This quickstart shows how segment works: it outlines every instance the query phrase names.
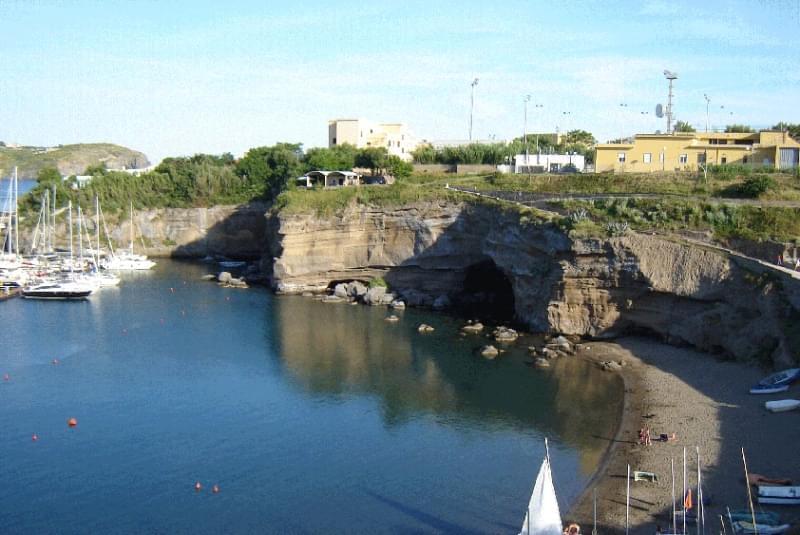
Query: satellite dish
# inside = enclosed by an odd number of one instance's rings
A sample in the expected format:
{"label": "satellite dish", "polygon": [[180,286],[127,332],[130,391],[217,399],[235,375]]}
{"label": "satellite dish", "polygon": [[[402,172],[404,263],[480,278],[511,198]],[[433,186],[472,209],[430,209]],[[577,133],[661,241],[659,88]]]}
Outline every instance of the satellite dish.
{"label": "satellite dish", "polygon": [[656,117],[661,118],[663,118],[663,108],[662,104],[657,104],[655,108],[655,113]]}

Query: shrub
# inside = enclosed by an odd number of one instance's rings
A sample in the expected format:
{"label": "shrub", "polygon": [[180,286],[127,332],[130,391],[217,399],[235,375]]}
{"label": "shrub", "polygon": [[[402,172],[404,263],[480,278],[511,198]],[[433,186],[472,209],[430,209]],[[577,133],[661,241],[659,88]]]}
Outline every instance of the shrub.
{"label": "shrub", "polygon": [[759,174],[747,178],[739,187],[739,191],[743,197],[757,198],[768,191],[775,188],[776,186],[775,180],[771,177],[763,174]]}
{"label": "shrub", "polygon": [[368,288],[383,287],[385,288],[389,286],[388,285],[384,279],[379,277],[378,277],[371,279],[368,284]]}

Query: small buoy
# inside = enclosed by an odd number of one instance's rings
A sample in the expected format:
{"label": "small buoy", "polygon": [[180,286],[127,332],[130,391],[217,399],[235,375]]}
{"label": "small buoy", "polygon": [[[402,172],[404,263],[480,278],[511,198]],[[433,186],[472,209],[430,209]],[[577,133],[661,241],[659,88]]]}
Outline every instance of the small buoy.
{"label": "small buoy", "polygon": [[38,441],[38,435],[34,433],[31,438],[32,438],[32,441]]}
{"label": "small buoy", "polygon": [[187,283],[184,279],[183,284],[184,285],[188,284]]}
{"label": "small buoy", "polygon": [[175,292],[175,288],[174,287],[170,287],[170,292],[173,293]]}
{"label": "small buoy", "polygon": [[195,490],[199,492],[202,488],[201,482],[197,481],[194,486]]}
{"label": "small buoy", "polygon": [[122,334],[127,334],[127,329],[122,328],[124,329],[122,329]]}
{"label": "small buoy", "polygon": [[68,426],[71,427],[76,427],[78,422],[77,423],[77,419],[73,417],[68,420]]}
{"label": "small buoy", "polygon": [[212,488],[212,491],[214,494],[219,493],[220,490],[218,485],[214,484]]}
{"label": "small buoy", "polygon": [[56,358],[57,359],[53,359],[52,362],[53,365],[58,365],[60,361]]}
{"label": "small buoy", "polygon": [[186,315],[186,311],[184,310],[182,310],[181,313],[182,316],[185,316]]}
{"label": "small buoy", "polygon": [[6,374],[4,374],[3,379],[4,381],[8,381],[10,380],[10,376],[7,372]]}

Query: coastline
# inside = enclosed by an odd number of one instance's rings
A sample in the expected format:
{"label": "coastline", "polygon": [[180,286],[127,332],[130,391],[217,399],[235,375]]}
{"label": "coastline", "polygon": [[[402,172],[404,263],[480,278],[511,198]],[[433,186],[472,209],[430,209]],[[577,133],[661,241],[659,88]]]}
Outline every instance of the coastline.
{"label": "coastline", "polygon": [[[578,522],[585,533],[591,533],[593,518],[593,493],[597,490],[597,533],[623,533],[625,529],[626,470],[642,470],[657,473],[658,482],[631,482],[630,534],[653,534],[657,527],[671,529],[671,486],[670,461],[674,459],[677,502],[681,503],[683,452],[685,446],[687,458],[687,486],[696,487],[696,446],[700,451],[704,497],[712,501],[705,509],[706,529],[717,533],[720,529],[720,516],[728,506],[733,510],[746,508],[747,497],[741,453],[744,446],[749,471],[773,477],[784,477],[800,481],[800,466],[793,462],[800,437],[800,418],[794,413],[770,414],[762,407],[765,401],[797,396],[797,388],[776,396],[752,396],[747,389],[766,372],[742,363],[715,360],[713,356],[695,350],[665,345],[651,339],[632,337],[610,342],[589,342],[581,344],[580,355],[592,361],[614,360],[626,363],[619,372],[624,382],[625,396],[619,426],[603,458],[581,494],[565,515],[563,520]],[[663,433],[677,433],[676,442],[654,442],[649,446],[638,445],[638,429],[649,426],[653,437]],[[800,521],[800,513],[778,508],[783,521],[791,524]]]}

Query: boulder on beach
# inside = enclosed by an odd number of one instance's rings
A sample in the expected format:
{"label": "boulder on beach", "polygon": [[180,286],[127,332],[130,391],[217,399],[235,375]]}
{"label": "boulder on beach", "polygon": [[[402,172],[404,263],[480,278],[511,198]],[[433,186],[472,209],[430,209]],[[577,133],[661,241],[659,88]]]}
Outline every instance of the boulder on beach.
{"label": "boulder on beach", "polygon": [[418,332],[422,333],[426,333],[433,332],[435,329],[431,326],[427,324],[423,323],[418,326]]}
{"label": "boulder on beach", "polygon": [[347,299],[349,296],[348,285],[344,283],[340,283],[335,285],[333,295],[342,299]]}
{"label": "boulder on beach", "polygon": [[624,364],[620,361],[603,361],[599,363],[599,367],[603,370],[612,372],[621,370]]}
{"label": "boulder on beach", "polygon": [[495,346],[491,345],[487,345],[482,348],[480,352],[481,356],[488,359],[492,359],[496,358],[499,354],[499,350]]}
{"label": "boulder on beach", "polygon": [[469,333],[479,333],[484,330],[484,325],[479,322],[469,322],[469,323],[465,325],[460,329],[464,332]]}

